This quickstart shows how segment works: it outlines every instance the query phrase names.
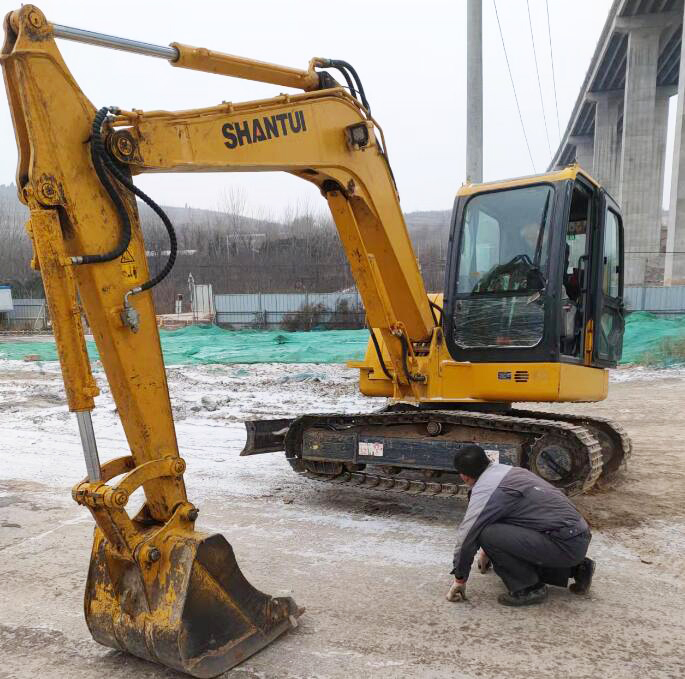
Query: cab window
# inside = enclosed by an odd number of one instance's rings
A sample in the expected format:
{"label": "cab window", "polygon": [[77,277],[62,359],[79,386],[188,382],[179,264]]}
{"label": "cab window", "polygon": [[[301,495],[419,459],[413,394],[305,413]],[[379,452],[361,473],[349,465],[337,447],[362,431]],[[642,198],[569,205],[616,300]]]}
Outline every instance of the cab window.
{"label": "cab window", "polygon": [[467,204],[464,211],[459,250],[457,281],[457,300],[453,321],[455,343],[464,348],[499,347],[533,347],[542,340],[544,329],[544,291],[547,285],[549,222],[554,191],[550,185],[536,185],[476,195]]}
{"label": "cab window", "polygon": [[617,215],[611,210],[608,210],[606,220],[604,239],[602,281],[603,291],[608,297],[619,297],[619,275],[620,271],[619,248],[619,223]]}
{"label": "cab window", "polygon": [[457,292],[474,294],[537,290],[541,289],[544,276],[547,271],[547,243],[549,229],[545,228],[549,214],[553,190],[548,186],[534,186],[479,195],[468,201],[464,216],[464,225],[460,248],[458,287]]}

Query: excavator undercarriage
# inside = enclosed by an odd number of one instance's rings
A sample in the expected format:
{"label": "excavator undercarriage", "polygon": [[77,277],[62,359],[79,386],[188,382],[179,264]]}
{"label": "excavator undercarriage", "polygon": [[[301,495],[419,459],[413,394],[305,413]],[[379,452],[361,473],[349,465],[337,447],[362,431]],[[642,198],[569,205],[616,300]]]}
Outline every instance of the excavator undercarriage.
{"label": "excavator undercarriage", "polygon": [[345,483],[387,491],[448,497],[465,495],[467,490],[453,469],[454,456],[461,446],[478,442],[493,461],[528,468],[570,496],[586,492],[598,481],[609,480],[631,454],[631,442],[620,426],[602,418],[512,409],[444,410],[414,407],[407,404],[396,404],[373,414],[343,415],[305,415],[292,420],[281,419],[246,422],[247,442],[241,456],[284,450],[292,469],[309,478],[341,484]]}

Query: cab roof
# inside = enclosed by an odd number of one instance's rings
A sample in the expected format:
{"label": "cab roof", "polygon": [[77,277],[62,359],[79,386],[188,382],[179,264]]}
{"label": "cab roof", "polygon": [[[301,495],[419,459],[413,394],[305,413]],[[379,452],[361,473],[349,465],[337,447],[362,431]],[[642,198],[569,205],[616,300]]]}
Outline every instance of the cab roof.
{"label": "cab roof", "polygon": [[457,193],[457,196],[466,196],[488,191],[498,190],[523,186],[545,182],[557,182],[567,180],[575,180],[580,175],[599,188],[599,184],[589,173],[584,170],[577,164],[572,164],[560,170],[542,174],[532,175],[492,182],[472,184],[468,183],[461,186]]}

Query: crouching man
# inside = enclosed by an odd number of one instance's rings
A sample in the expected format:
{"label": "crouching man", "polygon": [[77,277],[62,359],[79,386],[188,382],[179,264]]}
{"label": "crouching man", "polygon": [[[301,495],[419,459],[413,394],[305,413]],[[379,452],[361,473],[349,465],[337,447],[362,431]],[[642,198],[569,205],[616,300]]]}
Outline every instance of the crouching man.
{"label": "crouching man", "polygon": [[531,472],[522,468],[491,462],[480,445],[468,445],[455,454],[454,465],[464,482],[470,487],[467,511],[458,529],[452,572],[458,585],[464,585],[469,576],[471,566],[478,548],[482,548],[491,561],[495,572],[503,581],[509,593],[498,596],[499,603],[509,606],[521,606],[542,603],[547,596],[547,584],[566,588],[570,578],[575,580],[569,587],[575,594],[585,594],[590,588],[595,565],[586,555],[591,538],[589,526],[574,506],[562,492]]}

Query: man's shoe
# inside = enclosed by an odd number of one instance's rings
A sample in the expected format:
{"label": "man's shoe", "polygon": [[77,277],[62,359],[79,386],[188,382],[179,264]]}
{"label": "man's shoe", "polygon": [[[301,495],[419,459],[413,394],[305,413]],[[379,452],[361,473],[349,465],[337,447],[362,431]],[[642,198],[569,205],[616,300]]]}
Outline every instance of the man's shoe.
{"label": "man's shoe", "polygon": [[575,567],[573,575],[575,582],[570,585],[569,588],[573,593],[581,595],[586,594],[590,589],[596,565],[594,561],[589,558],[585,558],[579,565]]}
{"label": "man's shoe", "polygon": [[534,589],[526,589],[511,593],[502,594],[498,596],[498,602],[503,605],[515,607],[539,604],[546,600],[548,593],[546,584],[541,584]]}

